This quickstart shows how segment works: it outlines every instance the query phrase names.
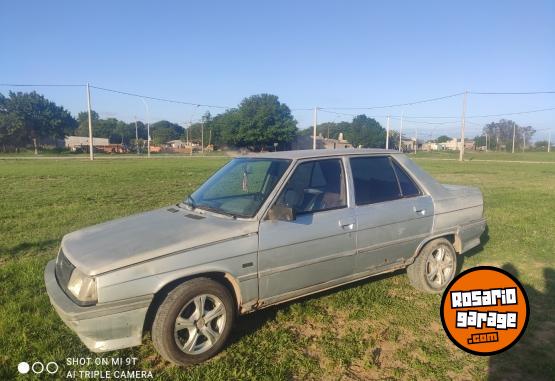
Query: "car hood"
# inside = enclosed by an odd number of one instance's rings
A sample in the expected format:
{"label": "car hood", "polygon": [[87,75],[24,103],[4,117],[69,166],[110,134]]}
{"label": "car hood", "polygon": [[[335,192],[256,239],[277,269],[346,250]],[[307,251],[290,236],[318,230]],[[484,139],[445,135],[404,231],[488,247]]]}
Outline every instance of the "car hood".
{"label": "car hood", "polygon": [[67,234],[62,241],[62,250],[69,261],[87,275],[95,275],[161,256],[250,234],[257,233],[258,221],[251,221],[239,220],[218,216],[208,212],[193,212],[173,206],[106,222]]}

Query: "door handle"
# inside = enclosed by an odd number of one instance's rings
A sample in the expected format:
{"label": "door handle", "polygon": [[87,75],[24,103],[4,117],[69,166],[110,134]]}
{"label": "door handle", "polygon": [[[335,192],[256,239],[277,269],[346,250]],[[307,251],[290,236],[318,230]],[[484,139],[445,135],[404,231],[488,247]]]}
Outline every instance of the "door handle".
{"label": "door handle", "polygon": [[355,222],[354,218],[347,218],[339,221],[339,225],[342,229],[347,230],[352,230],[354,227]]}
{"label": "door handle", "polygon": [[426,210],[424,209],[417,209],[416,206],[413,206],[413,209],[414,213],[419,214],[417,215],[422,215],[422,216],[426,215]]}

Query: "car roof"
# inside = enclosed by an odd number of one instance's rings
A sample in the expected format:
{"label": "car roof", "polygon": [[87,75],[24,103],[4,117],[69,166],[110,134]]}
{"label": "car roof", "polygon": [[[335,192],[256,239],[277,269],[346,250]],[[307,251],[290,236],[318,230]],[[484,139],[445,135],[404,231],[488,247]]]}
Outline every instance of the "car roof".
{"label": "car roof", "polygon": [[400,152],[395,150],[375,149],[368,149],[352,148],[350,149],[320,149],[312,150],[310,149],[304,150],[282,151],[274,152],[254,153],[238,156],[242,158],[265,158],[288,159],[293,159],[293,160],[309,158],[317,158],[334,156],[355,155],[400,154]]}

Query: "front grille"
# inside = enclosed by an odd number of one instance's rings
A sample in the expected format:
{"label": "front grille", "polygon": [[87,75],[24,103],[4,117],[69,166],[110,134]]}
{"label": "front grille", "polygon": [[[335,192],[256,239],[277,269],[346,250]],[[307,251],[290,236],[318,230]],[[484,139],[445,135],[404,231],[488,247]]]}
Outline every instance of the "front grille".
{"label": "front grille", "polygon": [[62,249],[60,249],[56,262],[55,272],[56,278],[60,286],[65,290],[67,290],[67,286],[69,282],[72,272],[76,266],[73,266],[65,256]]}

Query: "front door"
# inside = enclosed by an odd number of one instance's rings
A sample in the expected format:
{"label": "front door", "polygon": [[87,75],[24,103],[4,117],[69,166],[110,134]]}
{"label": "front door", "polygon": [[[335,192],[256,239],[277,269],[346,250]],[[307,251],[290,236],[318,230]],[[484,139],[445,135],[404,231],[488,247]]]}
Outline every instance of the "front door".
{"label": "front door", "polygon": [[293,208],[296,213],[296,219],[292,221],[270,220],[261,220],[259,232],[259,295],[262,300],[267,299],[271,302],[296,296],[296,291],[319,285],[325,286],[326,282],[352,274],[356,250],[354,209],[347,206],[346,176],[342,159],[306,160],[299,163],[290,177],[276,200],[276,204]]}

